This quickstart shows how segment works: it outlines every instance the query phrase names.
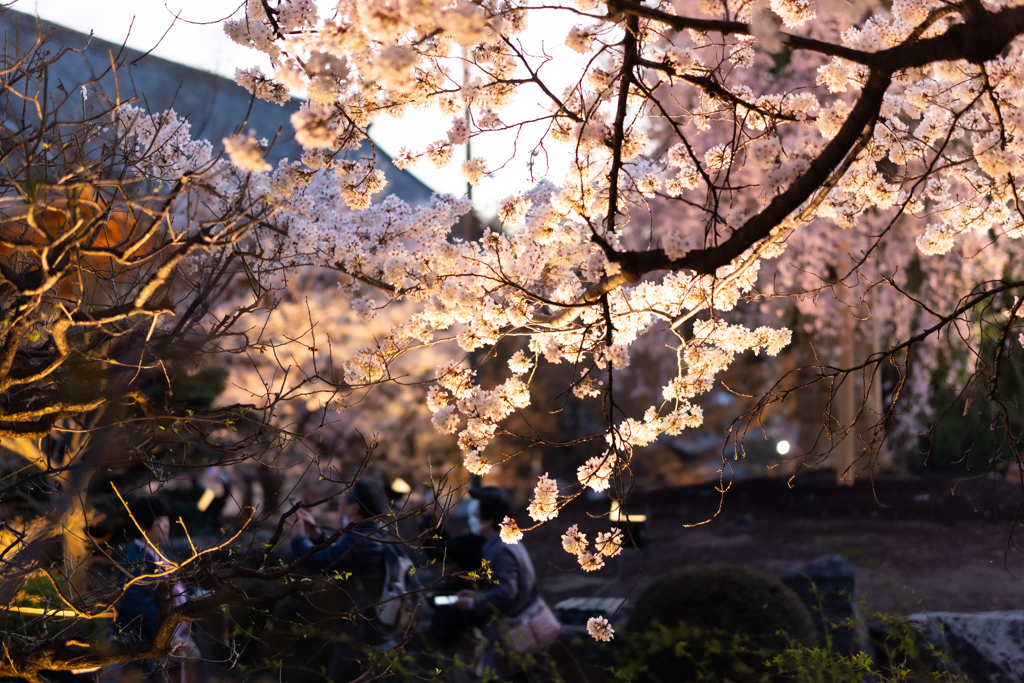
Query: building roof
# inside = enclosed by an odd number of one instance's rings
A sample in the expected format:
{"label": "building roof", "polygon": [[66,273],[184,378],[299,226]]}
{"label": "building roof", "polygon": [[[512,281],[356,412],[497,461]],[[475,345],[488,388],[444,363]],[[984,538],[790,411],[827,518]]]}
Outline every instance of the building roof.
{"label": "building roof", "polygon": [[[62,27],[8,8],[0,16],[6,51],[10,54],[20,46],[29,48],[39,35],[49,37],[48,48],[55,56],[62,46],[73,49],[49,68],[49,87],[69,94],[83,83],[99,77],[98,85],[111,100],[120,92],[121,101],[134,97],[139,105],[152,112],[172,108],[190,122],[192,138],[207,138],[218,147],[223,138],[233,135],[244,121],[246,129],[255,129],[260,137],[271,139],[281,130],[266,158],[275,165],[281,158],[298,159],[303,153],[288,119],[302,102],[295,97],[282,106],[254,99],[246,90],[231,80]],[[414,176],[395,167],[390,157],[376,148],[377,167],[385,172],[387,184],[383,195],[394,194],[411,204],[427,201],[433,191]],[[368,156],[374,153],[368,142],[355,155]],[[116,72],[111,67],[112,62],[118,65]]]}

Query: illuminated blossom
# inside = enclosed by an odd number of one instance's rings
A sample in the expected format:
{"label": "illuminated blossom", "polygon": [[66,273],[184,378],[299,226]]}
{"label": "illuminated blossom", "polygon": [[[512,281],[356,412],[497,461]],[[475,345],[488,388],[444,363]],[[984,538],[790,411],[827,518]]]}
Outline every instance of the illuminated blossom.
{"label": "illuminated blossom", "polygon": [[615,557],[621,553],[624,537],[622,531],[618,528],[613,528],[608,532],[599,532],[595,542],[595,547],[598,552],[607,557]]}
{"label": "illuminated blossom", "polygon": [[578,526],[574,524],[568,528],[565,534],[562,535],[562,546],[565,551],[571,554],[577,555],[586,550],[588,544],[586,534],[578,532]]}
{"label": "illuminated blossom", "polygon": [[502,223],[515,223],[525,216],[531,205],[530,199],[520,196],[510,196],[503,200],[499,206],[497,214]]}
{"label": "illuminated blossom", "polygon": [[283,84],[272,79],[264,74],[258,66],[247,69],[236,68],[234,76],[235,82],[244,88],[258,99],[281,105],[289,101],[290,97],[287,89]]}
{"label": "illuminated blossom", "polygon": [[463,163],[461,168],[464,176],[469,184],[473,185],[477,185],[483,176],[487,174],[487,163],[485,159],[481,157],[475,157]]}
{"label": "illuminated blossom", "polygon": [[506,515],[500,524],[500,537],[503,542],[507,544],[518,544],[523,537],[523,533],[519,528],[515,521]]}
{"label": "illuminated blossom", "polygon": [[607,490],[610,486],[610,481],[617,458],[610,450],[605,456],[591,458],[583,465],[578,468],[578,479],[581,485],[589,487],[596,492]]}
{"label": "illuminated blossom", "polygon": [[795,28],[801,26],[808,21],[815,17],[815,12],[809,8],[811,4],[810,0],[771,0],[770,5],[773,11],[777,13],[782,19],[784,24],[788,28]]}
{"label": "illuminated blossom", "polygon": [[[132,155],[156,146],[145,173],[175,184],[197,172],[219,202],[255,202],[252,241],[266,301],[299,267],[331,268],[352,295],[352,312],[383,326],[372,340],[336,362],[347,391],[393,382],[422,387],[399,367],[421,353],[448,353],[425,397],[436,430],[454,436],[470,473],[489,470],[487,451],[510,417],[531,404],[531,382],[554,364],[573,370],[560,394],[586,412],[612,400],[625,412],[606,427],[607,453],[573,464],[579,486],[607,492],[613,475],[630,467],[636,450],[704,423],[702,401],[749,357],[783,355],[799,330],[805,339],[849,339],[848,322],[880,352],[915,338],[914,362],[898,369],[906,379],[887,434],[906,443],[930,421],[935,385],[959,383],[988,327],[982,304],[955,316],[961,335],[924,328],[958,306],[958,295],[1019,276],[1014,241],[1024,235],[1017,191],[1024,169],[1024,42],[995,46],[983,69],[959,43],[882,76],[885,93],[868,90],[886,64],[955,29],[971,36],[981,15],[997,26],[1012,2],[993,0],[980,15],[926,0],[826,2],[817,17],[813,0],[769,0],[766,7],[716,0],[648,5],[638,20],[629,3],[606,14],[595,0],[574,0],[587,22],[566,32],[566,49],[540,64],[513,39],[534,18],[576,11],[491,1],[441,2],[281,0],[270,6],[252,1],[223,28],[232,41],[262,53],[273,72],[240,68],[235,80],[257,97],[281,104],[292,91],[306,99],[290,120],[303,157],[270,168],[254,135],[224,141],[234,168],[188,134],[187,122],[170,111],[162,118],[122,104],[110,124]],[[510,187],[483,235],[474,240],[456,227],[472,207],[468,199],[438,194],[420,206],[382,196],[384,155],[366,152],[366,130],[382,117],[406,118],[426,109],[447,117],[447,131],[429,145],[399,151],[393,163],[403,169],[422,159],[446,168],[472,137],[505,139],[508,148],[458,161],[470,184],[518,167],[529,177],[524,189]],[[528,514],[539,522],[558,515],[558,484],[545,474],[537,484]],[[596,554],[578,553],[586,570],[621,550],[621,538],[613,532],[599,535]],[[749,35],[680,30],[698,17],[749,26]],[[611,395],[623,385],[610,377],[645,372],[636,400]],[[765,387],[798,359],[763,363]],[[814,345],[824,367],[839,367],[834,342]],[[783,26],[830,49],[806,50],[779,31]],[[771,55],[786,47],[788,64],[776,80]],[[469,355],[474,367],[499,362],[498,372],[478,372],[453,360]],[[625,22],[637,20],[637,41],[623,40]],[[519,106],[539,94],[541,106],[524,116]],[[568,159],[561,177],[547,160]],[[857,413],[883,415],[884,402]],[[873,63],[863,55],[884,52],[887,58]],[[841,11],[852,15],[839,20],[819,16]],[[530,148],[528,167],[515,152]],[[381,323],[399,305],[407,312]]]}
{"label": "illuminated blossom", "polygon": [[511,357],[508,364],[512,372],[518,375],[524,374],[530,370],[533,365],[533,361],[525,356],[522,350],[519,350]]}
{"label": "illuminated blossom", "polygon": [[722,170],[731,164],[732,156],[732,151],[727,145],[721,144],[709,149],[704,155],[705,163],[708,169],[713,172]]}
{"label": "illuminated blossom", "polygon": [[542,522],[558,516],[558,486],[556,481],[544,474],[539,479],[534,491],[534,497],[528,507],[528,513],[532,519]]}
{"label": "illuminated blossom", "polygon": [[600,553],[591,553],[585,550],[577,555],[577,559],[582,569],[586,572],[592,572],[600,569],[605,565],[604,556]]}
{"label": "illuminated blossom", "polygon": [[258,173],[263,173],[271,171],[273,167],[262,157],[268,144],[266,140],[256,140],[254,130],[244,137],[223,138],[223,144],[232,164],[243,170]]}
{"label": "illuminated blossom", "polygon": [[466,454],[464,461],[464,465],[470,473],[481,476],[490,471],[492,465],[483,461],[478,450],[473,450]]}
{"label": "illuminated blossom", "polygon": [[613,638],[615,632],[606,618],[602,616],[588,618],[586,626],[588,634],[596,640],[604,642],[610,642]]}
{"label": "illuminated blossom", "polygon": [[574,26],[569,32],[564,43],[571,49],[582,54],[586,54],[591,48],[593,41],[593,37],[589,31],[578,26]]}

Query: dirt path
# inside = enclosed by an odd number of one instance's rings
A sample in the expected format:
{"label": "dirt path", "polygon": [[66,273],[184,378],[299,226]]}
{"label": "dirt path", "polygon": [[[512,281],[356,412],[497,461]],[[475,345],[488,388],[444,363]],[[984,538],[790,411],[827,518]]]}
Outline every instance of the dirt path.
{"label": "dirt path", "polygon": [[1007,545],[1021,490],[1004,481],[976,481],[957,484],[958,479],[941,475],[890,477],[839,489],[824,475],[799,479],[792,490],[778,480],[753,480],[736,483],[727,494],[723,512],[706,525],[684,528],[713,515],[719,496],[709,485],[631,495],[631,512],[648,514],[649,541],[640,559],[635,552],[612,561],[602,571],[587,575],[577,568],[573,557],[561,552],[558,536],[573,522],[592,536],[606,527],[607,502],[595,501],[567,512],[528,537],[545,593],[553,599],[581,595],[624,596],[634,584],[639,589],[658,574],[683,566],[719,562],[749,564],[778,575],[824,554],[839,552],[855,566],[858,598],[865,598],[869,609],[904,614],[923,610],[972,612],[1024,608],[1024,578],[1024,553]]}

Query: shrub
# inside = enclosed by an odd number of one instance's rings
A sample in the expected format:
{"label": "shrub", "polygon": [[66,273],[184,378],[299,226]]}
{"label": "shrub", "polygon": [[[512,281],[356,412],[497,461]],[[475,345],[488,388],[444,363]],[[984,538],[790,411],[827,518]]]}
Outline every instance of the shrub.
{"label": "shrub", "polygon": [[810,615],[797,596],[777,578],[749,567],[725,565],[710,565],[683,569],[660,576],[645,589],[632,608],[627,627],[631,632],[643,631],[655,620],[671,628],[684,621],[701,629],[746,634],[755,642],[770,649],[780,650],[791,643],[813,645],[817,638]]}
{"label": "shrub", "polygon": [[633,607],[627,625],[629,658],[635,663],[619,674],[625,679],[641,681],[730,680],[736,683],[765,680],[769,676],[766,662],[789,646],[814,646],[817,638],[810,615],[795,594],[777,578],[748,567],[723,565],[711,565],[678,570],[655,579],[639,597]]}

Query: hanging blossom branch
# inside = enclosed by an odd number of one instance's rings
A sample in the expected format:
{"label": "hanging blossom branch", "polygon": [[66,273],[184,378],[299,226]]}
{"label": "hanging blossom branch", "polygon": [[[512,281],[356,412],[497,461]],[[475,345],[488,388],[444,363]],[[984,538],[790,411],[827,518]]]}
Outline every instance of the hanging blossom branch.
{"label": "hanging blossom branch", "polygon": [[[775,355],[790,342],[790,330],[763,325],[754,329],[716,317],[742,306],[766,262],[779,259],[789,245],[828,221],[848,229],[869,212],[906,206],[908,216],[925,216],[924,193],[940,202],[939,219],[913,238],[921,257],[945,257],[958,236],[990,226],[1011,240],[1021,233],[999,204],[1013,192],[1020,165],[1019,132],[1004,112],[1020,105],[1017,87],[1024,8],[977,2],[942,6],[929,0],[881,10],[839,35],[834,23],[818,22],[811,2],[773,2],[774,17],[754,17],[749,6],[721,2],[701,5],[706,17],[687,16],[672,6],[617,1],[598,14],[595,0],[579,0],[572,12],[592,22],[569,31],[566,46],[591,58],[561,95],[544,81],[545,62],[532,58],[525,17],[564,10],[486,1],[454,7],[438,3],[407,14],[363,0],[350,0],[326,17],[313,5],[246,3],[246,15],[224,27],[235,41],[267,54],[274,75],[246,72],[238,80],[256,96],[271,99],[279,87],[305,89],[311,99],[291,120],[306,153],[294,199],[321,198],[317,209],[292,210],[285,201],[273,223],[281,236],[263,256],[268,261],[318,263],[378,289],[385,298],[357,300],[367,313],[404,298],[420,305],[386,337],[343,363],[344,386],[368,386],[393,379],[388,366],[407,353],[441,341],[438,332],[460,325],[451,338],[465,352],[487,349],[486,360],[507,355],[510,374],[494,388],[483,389],[474,370],[453,359],[439,366],[426,403],[440,432],[457,434],[468,468],[479,475],[491,467],[484,451],[511,415],[529,406],[532,370],[544,361],[620,371],[629,365],[631,345],[666,318],[679,336],[679,370],[662,384],[664,403],[607,426],[608,454],[581,467],[576,485],[605,489],[610,476],[628,466],[633,448],[702,424],[703,414],[693,399],[707,392],[743,351]],[[538,143],[565,144],[573,161],[561,186],[548,178],[502,202],[497,216],[504,227],[473,242],[452,240],[449,228],[470,205],[441,195],[425,207],[411,208],[393,198],[371,204],[370,159],[339,164],[337,154],[360,141],[355,129],[396,108],[435,107],[453,118],[447,135],[421,150],[402,150],[395,160],[402,167],[419,161],[445,167],[469,138],[510,127],[502,113],[527,83],[546,93],[549,127]],[[937,165],[926,156],[939,139],[972,151],[955,165]],[[446,65],[464,61],[479,68],[464,86],[453,88]],[[578,399],[614,399],[581,378],[571,386]],[[486,174],[487,160],[478,157],[463,165],[470,183]],[[779,73],[773,84],[742,75],[756,64]],[[499,352],[502,340],[525,338],[527,348]],[[329,196],[344,201],[358,213],[338,214]],[[661,145],[647,138],[665,122],[668,133]],[[813,25],[815,39],[792,32]],[[790,53],[780,67],[771,54]]]}

